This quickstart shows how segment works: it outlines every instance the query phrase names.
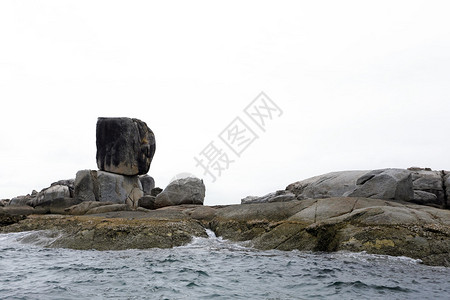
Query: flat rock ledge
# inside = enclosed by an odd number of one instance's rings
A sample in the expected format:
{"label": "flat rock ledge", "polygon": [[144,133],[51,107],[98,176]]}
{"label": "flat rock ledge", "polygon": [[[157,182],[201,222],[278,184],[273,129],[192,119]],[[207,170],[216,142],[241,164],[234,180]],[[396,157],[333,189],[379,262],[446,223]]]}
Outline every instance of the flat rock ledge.
{"label": "flat rock ledge", "polygon": [[410,257],[422,260],[424,264],[450,267],[450,210],[442,209],[403,202],[363,198],[336,197],[338,198],[296,200],[287,202],[278,202],[208,207],[196,205],[181,205],[152,210],[140,209],[133,211],[115,211],[81,216],[67,215],[30,215],[26,217],[13,217],[0,210],[0,233],[40,230],[45,230],[58,233],[48,247],[59,247],[75,249],[118,250],[127,249],[168,248],[187,244],[195,237],[207,237],[205,229],[211,229],[218,236],[234,241],[245,241],[247,245],[260,249],[266,249],[314,251],[347,251]]}

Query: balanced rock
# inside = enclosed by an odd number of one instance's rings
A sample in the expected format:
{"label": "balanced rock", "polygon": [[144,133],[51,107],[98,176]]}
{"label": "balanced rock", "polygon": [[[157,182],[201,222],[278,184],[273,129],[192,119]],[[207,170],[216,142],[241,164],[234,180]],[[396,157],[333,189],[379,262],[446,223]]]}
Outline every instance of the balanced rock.
{"label": "balanced rock", "polygon": [[167,206],[171,206],[185,204],[194,204],[203,205],[205,194],[205,186],[202,179],[191,177],[186,177],[188,178],[183,178],[172,181],[163,191],[156,196],[154,204],[155,208],[159,208]]}
{"label": "balanced rock", "polygon": [[154,135],[152,131],[145,122],[137,119],[125,118],[98,118],[96,132],[97,158],[97,165],[100,170],[123,175],[142,175],[148,172],[156,148]]}
{"label": "balanced rock", "polygon": [[86,170],[77,171],[74,190],[74,197],[80,201],[90,201],[111,202],[117,204],[126,204],[133,208],[137,207],[138,200],[144,195],[141,183],[138,176],[126,176],[102,171]]}

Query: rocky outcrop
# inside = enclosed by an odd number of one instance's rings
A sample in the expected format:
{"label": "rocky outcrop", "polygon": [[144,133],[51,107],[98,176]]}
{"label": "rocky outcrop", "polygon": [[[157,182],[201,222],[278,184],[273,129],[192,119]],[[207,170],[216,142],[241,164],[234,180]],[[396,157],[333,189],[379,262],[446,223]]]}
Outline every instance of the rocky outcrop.
{"label": "rocky outcrop", "polygon": [[153,188],[155,188],[155,179],[147,174],[146,174],[144,175],[139,176],[139,179],[141,183],[143,190],[144,195],[151,195],[151,192]]}
{"label": "rocky outcrop", "polygon": [[440,207],[446,202],[444,189],[443,184],[443,175],[442,171],[435,171],[418,169],[413,169],[411,173],[412,177],[414,193],[414,198],[410,201],[418,204],[429,205]]}
{"label": "rocky outcrop", "polygon": [[98,118],[97,124],[96,135],[97,153],[96,157],[99,170],[124,175],[142,175],[148,173],[156,147],[154,134],[145,122],[137,119],[125,118]]}
{"label": "rocky outcrop", "polygon": [[211,207],[196,205],[171,206],[153,210],[125,211],[113,211],[116,204],[97,207],[97,214],[81,216],[33,215],[17,223],[0,228],[0,232],[10,232],[36,230],[50,230],[62,232],[59,236],[49,247],[66,247],[76,249],[96,249],[101,250],[179,246],[188,243],[194,235],[206,237],[205,228],[211,229],[219,236],[234,241],[244,241],[250,246],[262,249],[321,251],[366,251],[367,253],[404,256],[422,260],[424,264],[450,266],[450,211],[411,203],[356,197],[340,197],[338,198],[295,200],[287,202],[262,203]]}
{"label": "rocky outcrop", "polygon": [[102,171],[82,170],[77,173],[75,181],[74,195],[80,202],[85,201],[90,201],[111,202],[119,204],[126,204],[132,208],[136,208],[138,200],[144,195],[141,183],[138,176],[126,176]]}
{"label": "rocky outcrop", "polygon": [[[429,169],[413,168],[407,169],[384,169],[368,171],[345,171],[328,173],[323,175],[317,176],[293,183],[287,186],[285,191],[280,191],[261,197],[250,196],[241,200],[241,203],[259,203],[281,201],[287,201],[294,198],[299,200],[308,199],[315,199],[335,197],[362,197],[387,200],[406,201],[414,203],[442,208],[448,208],[448,194],[450,182],[448,172],[444,171],[433,171]],[[291,197],[293,193],[296,197]]]}
{"label": "rocky outcrop", "polygon": [[156,196],[154,203],[155,208],[159,208],[167,206],[179,205],[184,204],[194,204],[203,205],[205,194],[205,186],[202,179],[191,177],[187,177],[172,181],[163,191]]}
{"label": "rocky outcrop", "polygon": [[281,190],[279,191],[273,192],[261,197],[255,196],[248,196],[245,198],[241,199],[241,204],[260,203],[282,202],[284,202],[291,201],[296,199],[296,195],[293,193],[289,191],[285,190]]}
{"label": "rocky outcrop", "polygon": [[294,193],[299,200],[304,199],[313,199],[333,197],[364,197],[378,199],[410,201],[414,196],[412,185],[411,171],[400,169],[381,169],[383,170],[365,171],[350,171],[334,172],[318,176],[291,184],[285,189]]}

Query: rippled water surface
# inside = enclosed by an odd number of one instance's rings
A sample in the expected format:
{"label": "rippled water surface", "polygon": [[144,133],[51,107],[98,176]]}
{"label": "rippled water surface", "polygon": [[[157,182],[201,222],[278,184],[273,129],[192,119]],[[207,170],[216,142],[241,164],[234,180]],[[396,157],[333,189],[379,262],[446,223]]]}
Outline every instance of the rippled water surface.
{"label": "rippled water surface", "polygon": [[424,266],[413,259],[350,253],[316,254],[300,252],[259,251],[217,238],[210,234],[210,238],[196,238],[189,245],[172,249],[131,250],[119,251],[82,251],[63,249],[51,249],[42,247],[53,238],[51,234],[43,232],[0,234],[0,299],[181,299],[450,299],[450,268]]}

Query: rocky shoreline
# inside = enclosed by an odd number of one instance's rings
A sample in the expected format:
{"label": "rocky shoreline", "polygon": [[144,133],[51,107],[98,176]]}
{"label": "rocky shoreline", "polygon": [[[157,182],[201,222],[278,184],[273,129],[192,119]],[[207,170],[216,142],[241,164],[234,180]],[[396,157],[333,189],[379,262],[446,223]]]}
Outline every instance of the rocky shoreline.
{"label": "rocky shoreline", "polygon": [[129,118],[99,118],[97,124],[97,165],[100,170],[79,170],[74,179],[61,180],[38,192],[34,191],[30,194],[0,201],[0,233],[42,230],[53,237],[47,246],[78,249],[117,250],[125,249],[168,248],[188,244],[194,236],[207,237],[205,229],[210,229],[217,235],[229,240],[246,242],[248,246],[264,249],[315,251],[348,251],[409,257],[422,260],[426,264],[450,267],[450,203],[450,172],[418,168],[333,172],[292,183],[282,190],[262,196],[249,196],[243,199],[240,205],[203,206],[206,189],[202,179],[193,177],[179,178],[173,181],[163,189],[155,187],[155,180],[147,174],[156,149],[155,135],[145,122]]}
{"label": "rocky shoreline", "polygon": [[361,198],[340,197],[336,198],[300,200],[281,202],[219,206],[184,205],[167,207],[154,210],[119,211],[77,216],[71,215],[31,215],[6,222],[2,221],[6,215],[0,218],[0,224],[7,225],[0,228],[1,233],[37,230],[44,230],[54,233],[55,239],[47,246],[78,249],[117,250],[126,249],[167,248],[188,244],[194,236],[207,237],[205,229],[211,229],[218,236],[234,241],[246,241],[248,246],[266,250],[273,249],[289,251],[295,249],[305,251],[347,251],[410,257],[422,260],[424,264],[450,267],[450,211],[411,203]]}

